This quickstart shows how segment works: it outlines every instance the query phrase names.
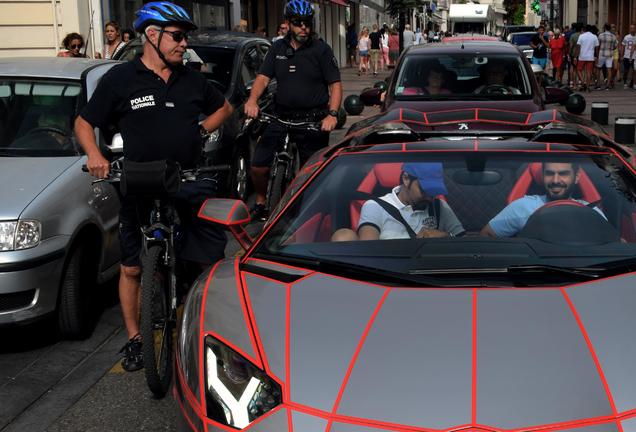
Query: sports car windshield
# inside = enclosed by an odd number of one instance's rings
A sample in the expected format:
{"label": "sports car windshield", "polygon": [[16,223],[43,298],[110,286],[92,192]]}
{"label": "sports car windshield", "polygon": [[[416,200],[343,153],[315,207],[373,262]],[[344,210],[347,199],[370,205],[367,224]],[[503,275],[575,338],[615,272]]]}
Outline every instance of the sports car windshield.
{"label": "sports car windshield", "polygon": [[515,272],[527,273],[549,271],[570,276],[578,273],[590,276],[611,269],[620,272],[632,268],[636,250],[636,177],[633,171],[616,156],[602,153],[582,154],[569,151],[560,152],[440,151],[436,152],[359,152],[340,155],[315,178],[274,223],[254,252],[256,256],[278,261],[326,263],[341,268],[367,269],[370,274],[380,272],[408,277],[410,281],[433,275],[478,274],[477,278],[485,284],[492,275]]}
{"label": "sports car windshield", "polygon": [[469,100],[500,99],[527,99],[531,97],[532,89],[521,57],[508,55],[451,54],[434,57],[430,56],[416,55],[406,56],[403,61],[394,90],[395,98],[401,100],[423,100],[446,99]]}
{"label": "sports car windshield", "polygon": [[72,129],[76,108],[81,90],[78,82],[8,80],[0,78],[0,156],[67,156],[76,154]]}

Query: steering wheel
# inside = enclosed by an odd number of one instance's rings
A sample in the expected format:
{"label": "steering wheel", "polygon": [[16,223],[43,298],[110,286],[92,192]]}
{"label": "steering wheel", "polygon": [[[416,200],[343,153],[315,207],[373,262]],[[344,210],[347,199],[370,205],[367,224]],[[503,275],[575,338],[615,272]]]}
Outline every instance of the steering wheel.
{"label": "steering wheel", "polygon": [[505,85],[499,84],[490,84],[482,87],[480,91],[476,92],[479,94],[495,94],[510,95],[514,94],[513,88]]}
{"label": "steering wheel", "polygon": [[518,233],[517,237],[529,238],[543,241],[548,243],[568,245],[598,245],[620,241],[620,233],[600,213],[591,207],[570,199],[550,201],[538,209],[531,215],[523,229]]}
{"label": "steering wheel", "polygon": [[57,144],[57,146],[50,146],[55,148],[65,150],[72,149],[73,145],[68,133],[62,129],[52,126],[38,126],[31,129],[26,133],[25,137],[33,135],[43,135],[48,136],[49,140],[54,140]]}
{"label": "steering wheel", "polygon": [[31,129],[27,132],[27,135],[42,133],[54,133],[62,136],[67,139],[68,139],[68,133],[59,128],[51,126],[39,126]]}

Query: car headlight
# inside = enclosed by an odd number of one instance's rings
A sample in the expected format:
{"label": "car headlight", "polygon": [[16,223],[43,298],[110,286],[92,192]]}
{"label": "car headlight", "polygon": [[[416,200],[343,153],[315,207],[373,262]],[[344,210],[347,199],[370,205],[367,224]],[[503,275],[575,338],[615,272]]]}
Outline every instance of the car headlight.
{"label": "car headlight", "polygon": [[207,337],[205,341],[206,399],[208,417],[220,423],[240,429],[245,428],[251,423],[282,403],[282,394],[280,386],[263,372],[237,353],[212,337]]}
{"label": "car headlight", "polygon": [[0,251],[6,251],[28,249],[36,246],[39,244],[41,236],[41,226],[40,222],[33,220],[22,220],[18,221],[10,221],[0,222]]}

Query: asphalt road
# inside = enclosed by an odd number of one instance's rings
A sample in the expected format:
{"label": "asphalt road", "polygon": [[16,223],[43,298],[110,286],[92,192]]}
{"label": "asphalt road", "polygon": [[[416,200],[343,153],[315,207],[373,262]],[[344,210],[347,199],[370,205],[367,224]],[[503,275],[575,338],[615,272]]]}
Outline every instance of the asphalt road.
{"label": "asphalt road", "polygon": [[[120,369],[117,352],[125,344],[126,336],[122,326],[116,291],[116,284],[113,282],[100,287],[100,315],[96,317],[97,325],[91,337],[83,341],[61,341],[54,333],[50,321],[29,327],[0,331],[0,432],[25,431],[151,431],[174,430],[176,423],[176,404],[169,395],[163,400],[154,400],[145,385],[143,372],[127,373]],[[610,102],[610,125],[606,129],[613,134],[613,122],[617,115],[636,115],[636,109],[633,101],[636,91],[621,89],[612,91],[601,91],[584,94],[588,102],[584,116],[589,117],[591,101]],[[385,77],[386,73],[377,76],[359,77],[350,69],[343,69],[344,95],[359,94],[362,89]],[[367,116],[377,112],[377,108],[366,108],[362,116],[348,116],[346,127],[333,133],[331,143],[339,142],[348,126]],[[236,243],[231,241],[227,251],[229,257],[239,252]]]}

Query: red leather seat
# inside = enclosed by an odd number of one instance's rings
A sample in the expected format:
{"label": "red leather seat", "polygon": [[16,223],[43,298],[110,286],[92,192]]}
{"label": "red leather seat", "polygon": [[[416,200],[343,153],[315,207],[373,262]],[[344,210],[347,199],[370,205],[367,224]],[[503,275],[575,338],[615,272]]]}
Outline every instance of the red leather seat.
{"label": "red leather seat", "polygon": [[[528,165],[519,178],[508,196],[507,201],[509,203],[518,199],[527,194],[532,185],[543,186],[542,167],[542,163],[536,162]],[[601,201],[601,197],[593,183],[582,167],[579,171],[579,178],[578,187],[581,193],[581,198],[589,203]]]}

